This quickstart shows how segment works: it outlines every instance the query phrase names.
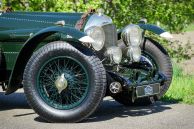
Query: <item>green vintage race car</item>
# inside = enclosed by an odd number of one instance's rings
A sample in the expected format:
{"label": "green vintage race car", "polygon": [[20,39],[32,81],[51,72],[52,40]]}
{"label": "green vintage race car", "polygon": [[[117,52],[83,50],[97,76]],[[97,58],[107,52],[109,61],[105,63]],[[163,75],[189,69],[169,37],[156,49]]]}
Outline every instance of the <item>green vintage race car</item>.
{"label": "green vintage race car", "polygon": [[0,84],[7,95],[8,95],[23,87],[29,105],[33,108],[36,113],[49,122],[79,122],[91,115],[97,108],[105,96],[110,96],[120,103],[127,106],[136,105],[148,105],[161,98],[169,88],[172,78],[172,65],[168,53],[159,43],[148,37],[144,36],[145,31],[151,31],[165,38],[171,38],[170,34],[157,26],[148,24],[143,19],[137,24],[131,24],[118,30],[110,17],[104,15],[102,9],[96,12],[92,9],[86,13],[71,13],[15,12],[10,7],[5,11],[0,11]]}

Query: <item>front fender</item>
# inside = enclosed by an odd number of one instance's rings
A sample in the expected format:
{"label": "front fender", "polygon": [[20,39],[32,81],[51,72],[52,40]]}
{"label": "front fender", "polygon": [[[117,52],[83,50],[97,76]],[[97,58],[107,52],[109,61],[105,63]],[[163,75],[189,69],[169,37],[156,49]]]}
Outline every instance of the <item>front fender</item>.
{"label": "front fender", "polygon": [[165,38],[166,39],[170,39],[174,37],[170,34],[170,33],[159,27],[155,25],[149,24],[138,24],[140,27],[141,28],[144,30],[147,30],[152,32],[160,36],[161,37]]}
{"label": "front fender", "polygon": [[38,38],[40,38],[40,37],[44,38],[56,33],[61,33],[67,36],[68,37],[72,38],[78,41],[90,43],[91,42],[93,42],[93,40],[83,32],[80,31],[74,28],[70,27],[63,27],[59,26],[55,26],[53,27],[49,27],[41,30],[31,37],[26,41],[25,45],[32,40],[36,39],[38,40],[42,40]]}
{"label": "front fender", "polygon": [[19,84],[21,81],[25,67],[29,59],[38,46],[43,40],[52,35],[56,33],[59,33],[64,35],[65,37],[66,38],[62,40],[74,42],[72,45],[77,48],[81,50],[79,51],[85,51],[85,49],[91,50],[90,49],[85,47],[81,42],[85,42],[89,43],[93,42],[93,39],[86,35],[85,33],[75,29],[76,28],[68,27],[55,26],[53,27],[49,27],[41,30],[29,38],[24,44],[18,56],[17,57],[16,61],[10,76],[7,91],[6,89],[6,94],[9,94],[14,92],[15,91],[20,87]]}
{"label": "front fender", "polygon": [[85,35],[83,32],[79,31],[74,28],[70,27],[66,27],[54,26],[55,27],[50,27],[43,29],[38,32],[32,37],[27,41],[27,42],[33,39],[34,38],[35,38],[40,35],[47,33],[51,33],[48,35],[50,35],[54,33],[59,32],[63,33],[67,35],[69,35],[77,39],[78,39]]}

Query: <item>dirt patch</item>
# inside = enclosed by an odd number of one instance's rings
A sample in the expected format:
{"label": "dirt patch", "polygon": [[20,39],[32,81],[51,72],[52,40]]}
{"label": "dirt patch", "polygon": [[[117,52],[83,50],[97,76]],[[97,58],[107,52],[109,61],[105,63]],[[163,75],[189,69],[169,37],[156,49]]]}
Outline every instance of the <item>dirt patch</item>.
{"label": "dirt patch", "polygon": [[194,31],[190,32],[186,32],[178,34],[173,34],[173,39],[176,40],[177,40],[185,44],[189,42],[194,45]]}
{"label": "dirt patch", "polygon": [[[190,32],[187,32],[179,34],[173,34],[173,40],[175,41],[179,41],[183,43],[183,48],[185,44],[186,46],[188,42],[190,44],[191,44],[192,51],[194,52],[194,31]],[[186,60],[179,63],[180,65],[183,69],[186,74],[192,74],[193,76],[194,72],[194,58],[193,56],[190,60]]]}

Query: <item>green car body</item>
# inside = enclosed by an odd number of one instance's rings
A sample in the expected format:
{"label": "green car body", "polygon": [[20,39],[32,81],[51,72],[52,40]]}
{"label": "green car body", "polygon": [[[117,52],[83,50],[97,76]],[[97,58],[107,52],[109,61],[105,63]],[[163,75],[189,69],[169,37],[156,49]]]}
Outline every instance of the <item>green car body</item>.
{"label": "green car body", "polygon": [[[86,35],[82,30],[75,30],[76,23],[80,20],[83,13],[53,13],[31,12],[12,12],[10,13],[2,13],[0,16],[0,47],[4,55],[6,67],[6,70],[8,74],[6,78],[7,82],[9,79],[9,86],[15,88],[8,88],[7,94],[14,92],[19,87],[13,85],[17,80],[18,76],[22,77],[22,73],[29,57],[27,53],[31,55],[33,51],[39,47],[40,43],[42,44],[53,41],[60,40],[72,40],[67,37],[67,35],[73,36],[73,41],[77,42],[79,38],[80,38]],[[141,28],[149,30],[155,32],[156,34],[160,34],[165,32],[164,30],[158,27],[151,25],[139,24]],[[63,26],[55,24],[60,21],[65,21],[65,25]],[[33,38],[37,38],[35,37],[40,36],[38,40]],[[84,24],[86,23],[90,16],[86,20]],[[41,35],[46,33],[49,35]],[[118,31],[118,37],[120,34]]]}
{"label": "green car body", "polygon": [[[15,83],[19,77],[17,76],[22,76],[22,73],[29,57],[27,53],[31,55],[34,50],[38,48],[44,44],[52,41],[61,40],[69,40],[67,36],[72,36],[71,40],[75,41],[75,44],[78,40],[78,39],[86,35],[86,34],[80,31],[75,29],[76,23],[81,19],[82,13],[57,13],[25,12],[12,12],[10,13],[2,13],[0,17],[0,48],[3,53],[5,60],[7,75],[6,80],[9,81],[9,85],[11,88],[13,84],[12,81]],[[65,21],[65,26],[55,24],[59,21]],[[15,91],[17,86],[13,86],[14,88],[10,90],[8,89],[7,93],[11,93],[14,89]],[[38,40],[34,39],[38,37]],[[31,48],[29,51],[29,47]],[[17,77],[16,79],[15,74]],[[14,76],[11,75],[14,74]]]}
{"label": "green car body", "polygon": [[[0,35],[1,47],[4,52],[6,52],[5,59],[6,57],[7,66],[6,66],[8,70],[13,70],[14,65],[16,60],[13,56],[17,56],[17,53],[19,53],[26,42],[31,38],[38,33],[42,33],[41,30],[47,31],[58,30],[56,29],[61,28],[54,24],[58,21],[64,20],[65,22],[65,27],[74,29],[73,28],[75,27],[76,23],[80,18],[82,14],[80,13],[76,14],[50,13],[29,13],[16,12],[11,13],[3,13],[0,17],[0,24],[1,22],[0,31]],[[56,35],[51,38],[60,38],[60,35]],[[10,52],[15,53],[11,57]],[[51,27],[56,27],[55,29],[49,28]],[[12,60],[7,60],[9,58]],[[53,40],[55,39],[51,39],[49,40]],[[9,61],[11,61],[13,62],[9,62]],[[43,29],[48,29],[46,30]]]}
{"label": "green car body", "polygon": [[34,12],[17,12],[9,11],[0,11],[0,84],[7,95],[13,93],[19,88],[23,88],[28,101],[32,108],[42,117],[48,121],[53,122],[77,122],[82,120],[92,114],[98,106],[104,96],[111,96],[120,103],[128,106],[136,104],[141,105],[147,105],[158,99],[165,94],[169,87],[172,79],[172,65],[168,54],[161,44],[144,35],[146,30],[165,38],[171,38],[170,34],[158,26],[147,24],[145,20],[141,20],[138,24],[131,24],[126,26],[121,29],[117,29],[111,18],[105,15],[101,12],[96,13],[93,9],[86,13],[68,13]]}

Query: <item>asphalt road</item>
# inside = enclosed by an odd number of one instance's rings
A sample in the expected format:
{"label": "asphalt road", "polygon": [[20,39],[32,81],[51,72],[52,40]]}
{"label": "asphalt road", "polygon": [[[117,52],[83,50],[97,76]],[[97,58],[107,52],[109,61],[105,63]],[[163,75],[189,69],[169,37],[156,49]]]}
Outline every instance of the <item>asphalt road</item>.
{"label": "asphalt road", "polygon": [[194,106],[182,104],[174,104],[170,103],[158,102],[156,104],[146,107],[125,107],[119,104],[110,98],[105,98],[102,104],[96,112],[90,117],[86,120],[81,123],[68,124],[62,123],[63,124],[48,123],[40,118],[28,105],[22,92],[13,94],[9,96],[4,96],[2,92],[0,92],[0,129],[63,129],[121,129],[194,129]]}

